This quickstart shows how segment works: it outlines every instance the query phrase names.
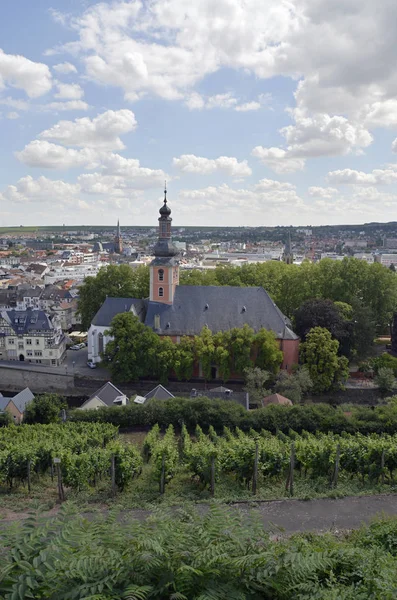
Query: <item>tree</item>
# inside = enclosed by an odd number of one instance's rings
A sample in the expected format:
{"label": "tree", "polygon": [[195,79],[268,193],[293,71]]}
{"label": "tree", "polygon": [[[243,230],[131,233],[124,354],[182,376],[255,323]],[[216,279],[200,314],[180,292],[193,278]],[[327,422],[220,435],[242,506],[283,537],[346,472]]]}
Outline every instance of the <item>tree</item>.
{"label": "tree", "polygon": [[271,331],[262,328],[254,337],[254,342],[256,353],[255,365],[261,369],[270,371],[272,373],[277,373],[283,360],[283,354],[279,347],[275,334]]}
{"label": "tree", "polygon": [[303,362],[307,366],[313,385],[313,390],[317,393],[321,393],[329,390],[335,386],[340,385],[340,382],[348,376],[348,362],[346,357],[338,357],[339,342],[331,337],[331,333],[325,328],[319,327],[315,327],[306,335],[306,342],[301,345],[301,354]]}
{"label": "tree", "polygon": [[61,410],[67,408],[67,404],[64,399],[57,394],[46,393],[35,397],[31,402],[29,402],[26,407],[24,414],[24,423],[31,424],[38,423],[43,424],[47,424],[59,422]]}
{"label": "tree", "polygon": [[295,330],[298,335],[304,342],[309,331],[316,327],[320,327],[328,329],[334,338],[339,341],[339,349],[342,354],[349,356],[350,352],[352,327],[350,322],[346,318],[352,311],[351,306],[343,302],[336,304],[331,300],[317,298],[308,300],[296,311],[295,318]]}
{"label": "tree", "polygon": [[181,338],[180,343],[174,346],[174,355],[173,368],[178,379],[187,381],[190,380],[193,375],[194,363],[194,340],[186,336]]}
{"label": "tree", "polygon": [[228,333],[228,338],[224,346],[230,347],[231,359],[231,363],[230,368],[232,372],[242,374],[252,363],[251,357],[254,340],[254,330],[245,323],[242,328],[233,328]]}
{"label": "tree", "polygon": [[396,387],[396,381],[394,373],[392,368],[384,367],[380,367],[375,378],[375,382],[378,386],[381,392],[385,393],[392,392]]}
{"label": "tree", "polygon": [[153,337],[153,346],[150,352],[150,357],[149,363],[153,363],[153,374],[161,383],[166,384],[171,370],[172,370],[174,362],[175,345],[169,337],[157,337],[157,342],[155,342]]}
{"label": "tree", "polygon": [[206,325],[199,334],[201,335],[195,336],[194,342],[195,352],[197,359],[200,363],[204,377],[207,380],[211,379],[211,372],[213,364],[215,350],[215,346],[212,332]]}
{"label": "tree", "polygon": [[135,381],[142,377],[149,375],[153,375],[156,369],[156,353],[159,347],[159,340],[157,334],[150,328],[146,326],[135,316],[130,312],[126,313],[120,313],[113,318],[110,329],[105,333],[113,339],[107,343],[103,358],[105,364],[109,366],[113,378],[118,381],[124,382],[131,381]]}
{"label": "tree", "polygon": [[141,266],[136,268],[132,268],[128,265],[125,264],[121,265],[109,265],[100,269],[96,277],[87,277],[79,290],[78,312],[80,316],[83,329],[88,330],[93,318],[107,297],[144,298],[149,295],[149,268],[145,266]]}
{"label": "tree", "polygon": [[275,386],[275,391],[285,396],[295,403],[301,402],[304,396],[314,387],[307,367],[304,366],[297,369],[295,373],[290,374],[285,371],[280,371]]}
{"label": "tree", "polygon": [[262,403],[263,398],[269,395],[270,391],[266,389],[266,385],[269,381],[271,377],[270,373],[257,367],[249,367],[244,370],[245,385],[244,389],[249,395],[250,403],[260,407]]}
{"label": "tree", "polygon": [[353,311],[351,319],[352,327],[352,347],[358,359],[365,358],[370,353],[374,345],[374,340],[376,336],[376,322],[371,308],[363,303],[363,301],[358,299],[352,299],[352,307]]}

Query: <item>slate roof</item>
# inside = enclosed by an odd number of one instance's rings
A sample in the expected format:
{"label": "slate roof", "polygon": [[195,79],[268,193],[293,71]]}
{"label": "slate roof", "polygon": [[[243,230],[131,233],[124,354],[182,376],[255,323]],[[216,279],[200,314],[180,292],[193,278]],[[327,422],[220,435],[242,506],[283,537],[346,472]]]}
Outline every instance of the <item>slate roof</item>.
{"label": "slate roof", "polygon": [[145,395],[146,400],[147,399],[152,399],[152,398],[161,400],[165,400],[170,398],[174,398],[175,396],[160,384],[159,385]]}
{"label": "slate roof", "polygon": [[22,335],[37,331],[53,330],[54,328],[51,321],[45,311],[28,309],[24,311],[9,310],[1,312],[0,316],[9,322],[14,331],[18,335]]}
{"label": "slate roof", "polygon": [[144,300],[129,298],[115,298],[107,297],[105,301],[96,314],[92,322],[92,325],[109,327],[113,318],[118,314],[124,312],[129,312],[131,311],[142,320],[144,320],[145,306]]}
{"label": "slate roof", "polygon": [[6,408],[11,399],[12,398],[4,397],[0,392],[0,411],[4,411]]}
{"label": "slate roof", "polygon": [[105,405],[109,407],[111,406],[115,406],[114,401],[121,396],[124,398],[125,394],[115,387],[111,382],[108,382],[93,394],[90,397],[80,408],[82,408],[87,404],[94,398],[99,398]]}
{"label": "slate roof", "polygon": [[26,407],[28,403],[32,401],[34,399],[34,395],[28,387],[27,387],[12,398],[12,400],[15,406],[16,406],[20,413],[24,413]]}
{"label": "slate roof", "polygon": [[[291,324],[274,303],[266,291],[261,287],[203,286],[176,286],[174,301],[171,306],[163,303],[149,302],[145,323],[159,333],[164,335],[198,335],[206,324],[212,332],[226,331],[236,327],[240,328],[245,324],[249,325],[256,332],[263,328],[273,331],[278,339],[285,339],[294,340],[298,338],[291,328]],[[160,315],[160,329],[154,329],[155,315]]]}

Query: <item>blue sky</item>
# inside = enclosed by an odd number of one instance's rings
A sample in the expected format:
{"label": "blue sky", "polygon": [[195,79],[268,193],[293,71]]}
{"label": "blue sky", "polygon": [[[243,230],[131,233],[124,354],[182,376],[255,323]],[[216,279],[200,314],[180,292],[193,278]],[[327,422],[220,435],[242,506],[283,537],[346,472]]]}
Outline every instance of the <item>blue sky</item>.
{"label": "blue sky", "polygon": [[166,178],[175,225],[302,225],[396,220],[397,80],[394,27],[397,6],[390,0],[376,6],[369,0],[261,0],[199,0],[190,3],[180,0],[94,2],[77,0],[22,0],[4,3],[0,25],[0,225],[110,224],[120,218],[124,224],[155,224]]}

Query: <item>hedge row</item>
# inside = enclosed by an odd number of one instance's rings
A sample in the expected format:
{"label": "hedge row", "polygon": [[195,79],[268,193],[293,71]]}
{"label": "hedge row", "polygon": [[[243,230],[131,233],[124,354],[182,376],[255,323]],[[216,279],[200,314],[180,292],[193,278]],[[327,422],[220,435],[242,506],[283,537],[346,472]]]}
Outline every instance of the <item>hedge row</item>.
{"label": "hedge row", "polygon": [[184,422],[189,431],[193,431],[198,424],[206,431],[211,424],[217,431],[222,431],[224,426],[231,428],[238,427],[246,431],[252,428],[256,430],[266,429],[272,432],[280,431],[287,432],[291,429],[299,433],[303,431],[313,432],[318,431],[340,433],[344,432],[379,433],[397,433],[397,407],[394,403],[373,408],[361,407],[353,408],[351,412],[345,413],[339,408],[334,408],[326,404],[283,406],[272,405],[261,409],[247,411],[241,406],[230,401],[201,398],[192,399],[176,398],[163,401],[153,400],[144,405],[133,404],[123,407],[115,407],[84,411],[74,410],[69,417],[74,421],[99,422],[111,423],[122,428],[143,428],[150,427],[157,423],[164,429],[171,424],[178,430]]}

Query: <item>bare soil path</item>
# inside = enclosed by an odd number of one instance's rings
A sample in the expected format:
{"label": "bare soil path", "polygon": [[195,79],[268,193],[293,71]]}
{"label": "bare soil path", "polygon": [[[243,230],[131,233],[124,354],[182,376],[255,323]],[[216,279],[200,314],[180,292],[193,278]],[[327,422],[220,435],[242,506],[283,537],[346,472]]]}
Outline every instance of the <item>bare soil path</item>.
{"label": "bare soil path", "polygon": [[[357,528],[378,516],[397,516],[397,495],[379,495],[377,496],[362,496],[331,499],[295,500],[291,499],[265,502],[245,502],[227,505],[233,510],[239,510],[245,515],[254,509],[260,516],[264,526],[268,529],[289,533],[308,531],[315,531],[320,532],[332,530],[336,531]],[[28,517],[28,513],[19,513],[4,509],[1,516],[0,527],[23,520]],[[140,520],[147,518],[151,511],[140,509],[122,510],[119,518],[126,519],[132,518]],[[209,504],[197,504],[196,509],[204,514],[208,510]],[[57,512],[57,507],[42,515],[51,519]],[[82,515],[93,520],[99,512],[88,513]],[[105,508],[102,512],[106,512]]]}

